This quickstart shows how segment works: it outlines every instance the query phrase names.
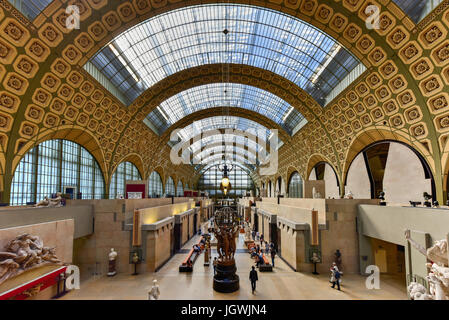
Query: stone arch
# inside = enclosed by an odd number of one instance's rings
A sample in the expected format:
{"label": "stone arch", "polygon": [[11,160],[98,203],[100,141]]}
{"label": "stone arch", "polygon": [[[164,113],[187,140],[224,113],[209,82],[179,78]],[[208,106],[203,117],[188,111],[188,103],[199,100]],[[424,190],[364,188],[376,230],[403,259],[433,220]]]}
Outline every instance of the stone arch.
{"label": "stone arch", "polygon": [[352,141],[348,148],[345,156],[345,160],[342,173],[343,184],[346,184],[347,173],[351,164],[355,158],[363,149],[376,142],[388,140],[400,142],[405,144],[413,150],[417,151],[426,161],[430,168],[435,178],[437,177],[436,172],[436,166],[431,153],[429,151],[424,145],[415,139],[413,139],[407,134],[402,131],[395,131],[393,132],[386,127],[379,127],[374,129],[370,129],[359,133]]}
{"label": "stone arch", "polygon": [[[61,126],[56,130],[47,130],[42,132],[33,139],[28,141],[23,144],[14,156],[8,168],[9,172],[4,174],[4,181],[2,199],[5,203],[9,203],[11,189],[11,185],[16,169],[24,155],[36,146],[46,141],[59,139],[71,141],[80,145],[90,153],[98,164],[103,178],[105,196],[107,196],[110,177],[107,170],[108,166],[105,160],[104,153],[97,138],[87,131],[82,128],[67,125],[65,126]],[[18,144],[20,140],[16,142]]]}
{"label": "stone arch", "polygon": [[329,159],[322,155],[317,153],[310,155],[307,165],[307,170],[305,174],[305,179],[307,180],[310,175],[311,172],[314,167],[321,162],[325,162],[331,166],[336,176],[338,184],[339,183],[340,184],[339,170],[335,166]]}
{"label": "stone arch", "polygon": [[[264,126],[269,129],[277,129],[281,138],[287,142],[290,138],[289,134],[278,124],[272,120],[265,116],[259,113],[253,111],[238,107],[231,107],[227,109],[227,115],[239,117],[254,121]],[[195,121],[212,117],[219,116],[223,115],[223,109],[220,107],[215,107],[198,111],[188,115],[172,125],[167,129],[161,137],[161,139],[165,142],[169,140],[171,131],[179,128],[183,128],[191,124]]]}
{"label": "stone arch", "polygon": [[[393,52],[390,47],[398,48],[402,45],[391,43],[391,39],[387,38],[395,28],[402,27],[406,34],[413,24],[408,19],[395,20],[384,30],[369,32],[364,25],[365,17],[363,8],[371,2],[362,0],[356,1],[343,0],[340,5],[331,5],[326,1],[311,0],[306,3],[298,1],[283,1],[280,6],[278,1],[262,1],[259,6],[271,7],[282,12],[299,17],[320,29],[325,31],[342,43],[346,43],[350,50],[357,56],[370,64],[371,48],[365,48],[360,41],[374,40],[370,43],[385,49],[387,54]],[[152,7],[149,1],[136,1],[132,3],[127,1],[109,3],[105,0],[95,1],[82,2],[82,29],[75,32],[69,31],[62,42],[61,37],[57,36],[53,39],[42,39],[56,52],[65,52],[66,45],[88,54],[82,58],[81,53],[69,60],[72,65],[83,65],[92,54],[100,47],[101,43],[106,43],[120,32],[151,16],[185,6],[194,5],[188,1],[175,3],[167,2],[153,3]],[[60,20],[49,17],[42,21],[42,28],[51,27],[55,29],[57,35],[61,35],[60,28],[54,25]],[[389,3],[388,7],[382,6],[382,15],[387,13],[391,16],[399,10],[393,3]],[[358,33],[352,39],[349,30],[354,31],[353,22],[349,21],[348,16],[354,16],[355,26],[360,28],[363,36]],[[57,16],[63,12],[63,4],[54,3],[53,8]],[[334,27],[337,15],[343,21],[344,25]],[[48,70],[43,71],[39,70],[35,83],[40,83],[40,77]],[[19,126],[15,125],[15,129],[11,136],[16,136]],[[25,109],[21,108],[19,119],[23,116]],[[31,100],[27,99],[23,105],[28,105]],[[404,29],[403,20],[408,22]],[[239,0],[234,3],[242,3],[245,1]],[[101,22],[98,17],[104,17]],[[52,64],[52,60],[45,63]],[[364,53],[359,52],[361,47]],[[113,15],[115,19],[110,19]],[[360,39],[355,38],[360,35]],[[32,94],[27,94],[29,98]],[[104,26],[111,22],[107,27]]]}
{"label": "stone arch", "polygon": [[58,130],[48,130],[41,133],[34,139],[29,141],[22,145],[20,149],[16,154],[13,159],[11,167],[11,174],[13,175],[17,166],[24,155],[35,146],[47,140],[62,139],[74,142],[80,145],[90,152],[99,165],[106,185],[110,184],[109,183],[108,167],[105,160],[104,153],[97,138],[88,131],[78,127],[74,127],[70,125],[58,127]]}
{"label": "stone arch", "polygon": [[[422,158],[421,161],[427,165],[433,178],[435,191],[437,200],[441,203],[446,199],[444,192],[445,185],[444,184],[446,174],[442,170],[441,163],[435,161],[429,149],[429,144],[426,145],[419,141],[418,141],[402,131],[390,131],[389,128],[383,127],[377,127],[377,128],[364,131],[358,134],[353,140],[348,148],[345,159],[342,175],[343,186],[346,185],[346,182],[349,169],[356,156],[366,148],[375,143],[383,141],[397,142],[405,145]],[[438,150],[433,151],[438,153]]]}
{"label": "stone arch", "polygon": [[110,175],[112,176],[115,171],[119,165],[123,162],[129,162],[133,164],[138,169],[139,173],[143,180],[146,180],[145,173],[143,165],[143,161],[140,155],[136,153],[132,153],[122,158],[115,166],[111,168],[111,172]]}

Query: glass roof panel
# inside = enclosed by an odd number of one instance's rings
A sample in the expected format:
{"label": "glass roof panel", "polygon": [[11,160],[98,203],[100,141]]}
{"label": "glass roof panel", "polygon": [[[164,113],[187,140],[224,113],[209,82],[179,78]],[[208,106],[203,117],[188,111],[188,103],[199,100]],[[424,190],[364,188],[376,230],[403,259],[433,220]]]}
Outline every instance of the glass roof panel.
{"label": "glass roof panel", "polygon": [[[267,141],[271,134],[270,130],[264,126],[254,121],[244,118],[233,116],[215,116],[195,121],[191,124],[180,130],[179,135],[181,137],[186,141],[195,137],[202,133],[212,130],[225,129],[233,129],[242,131],[250,133],[257,136],[260,140]],[[236,133],[240,133],[237,130]]]}
{"label": "glass roof panel", "polygon": [[243,158],[248,159],[249,162],[253,164],[258,164],[256,157],[256,154],[252,152],[239,147],[232,146],[226,145],[228,146],[218,146],[211,148],[206,149],[198,153],[196,156],[199,159],[205,159],[209,156],[218,154],[222,155],[224,154],[228,155],[232,155],[234,154]]}
{"label": "glass roof panel", "polygon": [[[231,134],[217,134],[202,138],[201,140],[196,141],[190,145],[189,149],[192,155],[192,164],[198,164],[205,163],[205,161],[209,162],[211,160],[207,160],[211,150],[217,151],[222,150],[230,160],[234,159],[233,156],[236,155],[238,160],[242,160],[245,164],[260,165],[260,159],[256,158],[255,155],[262,157],[269,156],[263,150],[262,148],[268,148],[254,141],[242,136]],[[209,146],[211,147],[205,150],[201,148]],[[216,146],[222,142],[223,146]]]}
{"label": "glass roof panel", "polygon": [[[182,70],[205,64],[222,63],[233,63],[250,65],[271,71],[295,83],[314,97],[323,106],[326,96],[360,61],[331,37],[305,22],[291,16],[266,8],[235,4],[209,4],[177,9],[151,18],[119,35],[89,60],[127,97],[129,104],[148,88],[164,78]],[[224,34],[225,28],[230,33]]]}
{"label": "glass roof panel", "polygon": [[221,161],[222,162],[226,160],[231,161],[233,161],[237,163],[246,165],[246,166],[252,170],[254,170],[255,166],[255,165],[243,157],[240,156],[235,154],[216,154],[218,155],[213,155],[206,158],[201,161],[200,164],[208,164],[215,161]]}
{"label": "glass roof panel", "polygon": [[[239,163],[235,161],[229,160],[225,163],[235,165],[239,167],[247,173],[250,174],[253,168],[250,168],[244,164]],[[205,165],[201,168],[200,172],[204,172],[208,170],[210,168],[217,165],[222,164],[225,162],[221,160],[216,160],[212,162]],[[199,169],[199,165],[198,167],[195,169]]]}
{"label": "glass roof panel", "polygon": [[410,18],[413,21],[417,24],[442,2],[444,0],[393,0],[393,2],[397,4]]}
{"label": "glass roof panel", "polygon": [[10,3],[26,17],[31,21],[33,21],[50,3],[54,0],[9,0]]}
{"label": "glass roof panel", "polygon": [[[156,134],[161,134],[177,121],[190,114],[200,110],[215,107],[238,107],[254,111],[263,115],[277,123],[282,127],[291,135],[294,129],[305,117],[295,109],[289,103],[269,92],[252,86],[235,83],[213,83],[192,88],[179,93],[162,102],[158,107],[148,114],[146,118],[157,130]],[[244,128],[246,125],[243,119],[239,122]]]}

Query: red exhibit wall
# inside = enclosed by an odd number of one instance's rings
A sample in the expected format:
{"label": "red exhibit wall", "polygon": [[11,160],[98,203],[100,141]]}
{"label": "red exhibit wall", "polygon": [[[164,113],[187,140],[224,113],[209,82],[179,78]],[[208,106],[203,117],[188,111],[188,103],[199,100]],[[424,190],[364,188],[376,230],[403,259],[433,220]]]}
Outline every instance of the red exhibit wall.
{"label": "red exhibit wall", "polygon": [[126,184],[125,191],[125,199],[129,198],[128,197],[128,192],[142,192],[142,198],[146,198],[145,189],[145,184]]}
{"label": "red exhibit wall", "polygon": [[184,197],[198,197],[198,191],[186,190],[184,190]]}

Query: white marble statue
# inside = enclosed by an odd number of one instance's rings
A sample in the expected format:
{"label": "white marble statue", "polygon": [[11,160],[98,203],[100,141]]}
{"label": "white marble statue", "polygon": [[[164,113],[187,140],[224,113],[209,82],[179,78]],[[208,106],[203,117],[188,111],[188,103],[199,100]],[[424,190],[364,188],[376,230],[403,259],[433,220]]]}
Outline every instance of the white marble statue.
{"label": "white marble statue", "polygon": [[[426,256],[428,260],[432,261],[434,263],[427,263],[427,266],[430,270],[426,278],[429,282],[430,292],[422,292],[422,288],[420,286],[419,288],[421,295],[418,295],[418,299],[413,298],[412,291],[413,289],[417,292],[418,284],[416,282],[412,282],[409,287],[409,294],[412,299],[417,300],[427,300],[428,296],[433,300],[449,300],[449,274],[448,249],[447,240],[440,240],[435,242],[433,246],[427,249],[415,241],[410,236],[410,230],[405,230],[405,236],[407,240],[413,247]],[[419,299],[423,295],[424,299]]]}
{"label": "white marble statue", "polygon": [[33,206],[38,207],[61,207],[62,205],[62,195],[59,191],[58,193],[56,193],[57,198],[49,199],[46,195],[43,200],[39,201],[38,203]]}
{"label": "white marble statue", "polygon": [[157,279],[153,280],[153,285],[148,293],[148,296],[149,300],[158,300],[159,296],[160,296],[160,292],[159,285],[157,283]]}
{"label": "white marble statue", "polygon": [[312,255],[311,262],[314,263],[320,263],[321,261],[317,253],[315,252],[313,252]]}
{"label": "white marble statue", "polygon": [[251,229],[248,222],[247,224],[246,222],[245,227],[245,240],[248,241],[251,239]]}
{"label": "white marble statue", "polygon": [[407,288],[411,299],[414,300],[433,300],[432,296],[431,295],[427,294],[427,289],[422,285],[418,283],[414,282],[412,282]]}
{"label": "white marble statue", "polygon": [[113,249],[115,248],[111,248],[110,252],[108,256],[109,256],[109,265],[108,276],[114,276],[116,273],[116,264],[117,252]]}
{"label": "white marble statue", "polygon": [[48,207],[49,205],[49,200],[47,196],[45,196],[43,200],[39,201],[38,203],[33,206],[37,207]]}
{"label": "white marble statue", "polygon": [[49,200],[49,207],[61,207],[62,205],[62,195],[59,191],[57,194],[56,192],[56,198],[50,199]]}

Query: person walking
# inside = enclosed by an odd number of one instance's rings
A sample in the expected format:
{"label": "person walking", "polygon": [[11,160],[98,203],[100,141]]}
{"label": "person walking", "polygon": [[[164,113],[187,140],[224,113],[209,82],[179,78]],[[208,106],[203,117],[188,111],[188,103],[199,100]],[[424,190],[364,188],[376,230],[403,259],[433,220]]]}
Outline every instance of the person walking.
{"label": "person walking", "polygon": [[256,288],[256,281],[258,281],[258,276],[257,271],[256,271],[254,266],[252,266],[252,269],[249,274],[249,278],[251,283],[252,293],[253,295]]}
{"label": "person walking", "polygon": [[340,285],[341,273],[337,266],[337,265],[334,261],[330,269],[331,273],[331,277],[330,281],[332,284],[332,288],[335,288],[336,283],[337,285],[337,289],[340,290]]}
{"label": "person walking", "polygon": [[260,236],[258,230],[256,233],[256,239],[254,240],[259,241],[260,240]]}
{"label": "person walking", "polygon": [[272,268],[273,267],[275,266],[274,260],[275,262],[276,251],[274,247],[271,249]]}
{"label": "person walking", "polygon": [[269,245],[267,241],[265,241],[265,252],[267,256],[269,253],[269,249],[270,249]]}
{"label": "person walking", "polygon": [[262,233],[260,236],[260,242],[263,243],[264,243],[264,236]]}

